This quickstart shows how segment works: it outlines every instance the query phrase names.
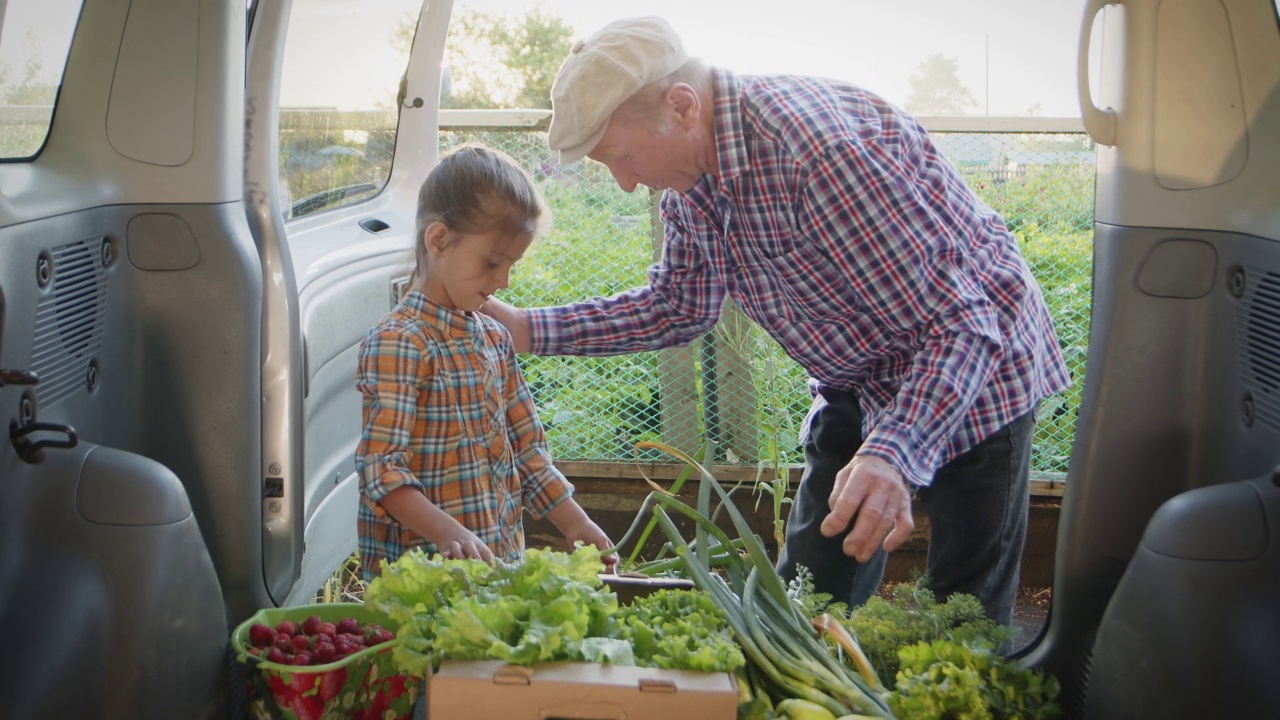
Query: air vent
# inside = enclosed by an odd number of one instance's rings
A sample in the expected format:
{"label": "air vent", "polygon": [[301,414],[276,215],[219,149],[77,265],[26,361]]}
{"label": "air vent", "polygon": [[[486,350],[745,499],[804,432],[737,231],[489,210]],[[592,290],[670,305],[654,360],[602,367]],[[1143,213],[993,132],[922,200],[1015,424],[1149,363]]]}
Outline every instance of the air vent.
{"label": "air vent", "polygon": [[1252,394],[1257,420],[1273,430],[1280,430],[1280,275],[1252,267],[1247,269],[1246,291],[1243,300],[1244,333],[1240,340],[1241,374],[1244,385]]}
{"label": "air vent", "polygon": [[96,238],[58,246],[51,250],[53,274],[50,292],[41,298],[37,306],[32,367],[40,379],[37,390],[41,407],[48,407],[85,388],[91,361],[101,348],[106,307],[107,278],[103,265],[103,238]]}

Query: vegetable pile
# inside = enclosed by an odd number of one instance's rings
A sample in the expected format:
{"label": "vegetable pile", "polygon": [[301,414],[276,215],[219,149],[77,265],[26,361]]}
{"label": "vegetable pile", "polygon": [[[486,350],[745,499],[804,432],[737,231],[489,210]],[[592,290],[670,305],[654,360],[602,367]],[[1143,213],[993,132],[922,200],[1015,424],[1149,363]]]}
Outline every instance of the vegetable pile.
{"label": "vegetable pile", "polygon": [[[637,549],[657,527],[668,539],[657,559],[631,566],[649,574],[677,574],[694,582],[696,590],[661,590],[620,608],[616,594],[605,588],[599,576],[604,569],[599,549],[579,545],[572,554],[531,548],[521,564],[432,557],[413,550],[388,566],[366,589],[365,604],[400,623],[394,661],[403,672],[422,676],[446,660],[498,659],[517,666],[552,661],[583,661],[671,669],[737,673],[739,689],[738,720],[843,720],[872,717],[1052,720],[1060,716],[1057,681],[1008,661],[996,651],[1013,633],[987,619],[976,598],[958,594],[939,604],[922,583],[900,586],[891,599],[872,598],[865,606],[850,610],[815,593],[805,570],[790,586],[780,578],[764,548],[722,486],[691,457],[658,443],[640,443],[672,453],[701,473],[696,508],[675,497],[679,486],[649,494],[619,549],[638,536]],[[694,527],[692,538],[683,537],[672,517],[682,517]],[[731,537],[716,521],[723,512],[737,537]]]}
{"label": "vegetable pile", "polygon": [[446,659],[464,660],[499,659],[516,666],[555,661],[581,661],[707,671],[731,671],[743,665],[743,658],[715,607],[696,591],[670,590],[641,600],[620,610],[616,594],[605,589],[598,576],[604,569],[599,549],[580,545],[572,554],[532,548],[520,564],[462,559],[446,560],[414,550],[389,565],[366,589],[365,604],[401,623],[397,635],[403,642],[393,652],[399,669],[420,676]]}
{"label": "vegetable pile", "polygon": [[[661,557],[641,567],[658,572],[683,571],[721,607],[748,661],[740,676],[739,720],[831,720],[858,717],[895,717],[945,720],[967,718],[999,720],[1017,718],[1050,720],[1062,714],[1054,700],[1059,689],[1056,681],[1006,659],[994,650],[1012,637],[1012,631],[987,620],[976,598],[960,594],[938,604],[922,583],[904,588],[890,601],[877,598],[851,611],[814,594],[803,573],[790,587],[779,578],[758,537],[754,535],[725,490],[697,460],[660,443],[639,444],[670,452],[701,474],[696,509],[674,497],[683,475],[669,493],[651,492],[620,547],[639,531],[641,544],[656,524],[669,539],[664,548],[679,560],[678,566]],[[686,541],[671,519],[673,514],[683,515],[695,524],[695,538]],[[713,522],[720,512],[727,514],[738,537],[732,539]],[[654,517],[640,530],[647,512]]]}

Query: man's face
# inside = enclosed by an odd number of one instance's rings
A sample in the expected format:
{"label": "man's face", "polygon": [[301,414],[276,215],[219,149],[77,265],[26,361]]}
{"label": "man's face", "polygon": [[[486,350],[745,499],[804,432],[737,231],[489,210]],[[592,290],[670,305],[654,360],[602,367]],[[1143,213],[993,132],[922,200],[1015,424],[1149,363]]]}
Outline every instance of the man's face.
{"label": "man's face", "polygon": [[697,137],[661,109],[657,114],[641,118],[633,117],[617,112],[612,116],[601,140],[587,156],[605,165],[625,192],[632,192],[639,183],[660,191],[668,188],[685,193],[693,187],[702,174],[696,161]]}

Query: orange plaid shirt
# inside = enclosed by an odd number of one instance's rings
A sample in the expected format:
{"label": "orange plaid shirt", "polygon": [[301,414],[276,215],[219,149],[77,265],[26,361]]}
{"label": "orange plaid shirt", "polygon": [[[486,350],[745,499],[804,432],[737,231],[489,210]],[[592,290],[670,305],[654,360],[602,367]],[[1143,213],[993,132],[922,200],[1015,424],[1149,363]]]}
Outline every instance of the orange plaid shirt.
{"label": "orange plaid shirt", "polygon": [[357,385],[363,396],[363,433],[354,458],[361,483],[358,516],[359,552],[366,579],[379,574],[382,560],[394,561],[412,546],[433,554],[435,546],[392,518],[378,501],[391,490],[406,485],[420,489],[426,497],[483,540],[498,557],[513,562],[523,557],[522,507],[538,518],[572,494],[572,486],[553,465],[530,391],[517,364],[509,332],[489,316],[444,308],[415,289],[365,336],[359,351]]}

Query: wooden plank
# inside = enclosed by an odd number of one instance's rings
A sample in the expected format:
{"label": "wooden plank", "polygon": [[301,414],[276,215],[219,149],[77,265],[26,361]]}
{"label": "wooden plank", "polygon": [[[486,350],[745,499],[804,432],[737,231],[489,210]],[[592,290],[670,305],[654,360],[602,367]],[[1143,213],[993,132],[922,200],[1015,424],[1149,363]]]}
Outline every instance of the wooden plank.
{"label": "wooden plank", "polygon": [[753,374],[754,334],[755,326],[737,307],[731,299],[726,299],[716,329],[717,339],[714,345],[716,366],[718,426],[720,434],[719,442],[723,457],[732,461],[754,463],[759,460],[760,433],[757,418],[757,393]]}
{"label": "wooden plank", "polygon": [[[699,340],[686,346],[658,351],[658,378],[660,405],[661,436],[664,442],[685,452],[692,453],[701,445],[703,435],[699,407],[699,388],[696,363],[700,350]],[[649,200],[651,243],[654,263],[661,257],[664,232],[659,216],[658,202],[660,194],[650,189]]]}
{"label": "wooden plank", "polygon": [[[586,482],[600,491],[627,492],[626,488],[632,485],[637,493],[646,494],[650,488],[644,481],[646,477],[659,483],[664,487],[679,476],[685,466],[680,463],[640,462],[622,463],[563,461],[555,464],[574,483]],[[1061,474],[1033,473],[1030,484],[1032,497],[1059,500],[1063,497],[1066,488]],[[745,465],[715,465],[708,468],[719,481],[727,484],[747,482],[754,482],[757,478],[757,467]],[[790,466],[790,480],[792,488],[798,485],[804,467],[797,463]],[[773,476],[772,470],[765,468],[760,475],[763,480],[771,480]]]}

